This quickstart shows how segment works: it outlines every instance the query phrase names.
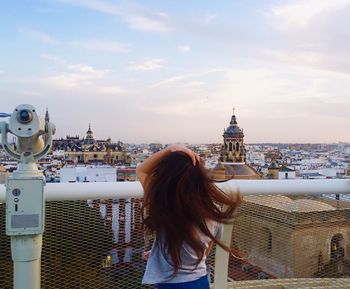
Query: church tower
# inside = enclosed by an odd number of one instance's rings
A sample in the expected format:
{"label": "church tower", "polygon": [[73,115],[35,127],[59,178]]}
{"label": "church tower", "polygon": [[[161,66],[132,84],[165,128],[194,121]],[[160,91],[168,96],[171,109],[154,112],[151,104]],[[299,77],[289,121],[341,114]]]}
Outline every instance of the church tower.
{"label": "church tower", "polygon": [[[49,115],[48,108],[46,108],[45,117],[45,130],[48,131],[48,126],[50,119]],[[44,134],[42,137],[44,141],[45,145],[47,143],[48,139],[48,134]]]}
{"label": "church tower", "polygon": [[91,131],[91,126],[89,123],[89,128],[88,129],[86,138],[89,139],[94,139],[92,129]]}
{"label": "church tower", "polygon": [[84,140],[84,144],[86,144],[90,145],[95,143],[94,137],[93,135],[93,131],[91,130],[91,126],[89,123],[89,127],[88,130],[86,134],[86,138]]}
{"label": "church tower", "polygon": [[221,160],[224,162],[245,162],[246,158],[246,152],[243,140],[244,138],[243,130],[239,128],[236,118],[235,113],[235,109],[233,109],[233,114],[231,118],[230,124],[228,128],[224,130],[223,137],[224,144],[223,145],[221,155]]}

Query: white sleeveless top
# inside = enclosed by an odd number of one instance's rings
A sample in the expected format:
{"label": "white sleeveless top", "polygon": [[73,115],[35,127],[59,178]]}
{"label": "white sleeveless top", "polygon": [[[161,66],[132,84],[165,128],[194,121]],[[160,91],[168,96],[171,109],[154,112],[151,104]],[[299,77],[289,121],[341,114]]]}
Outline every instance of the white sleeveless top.
{"label": "white sleeveless top", "polygon": [[[205,262],[206,258],[205,254],[196,268],[194,265],[197,260],[197,255],[190,246],[186,244],[182,247],[181,256],[182,264],[174,277],[173,274],[173,268],[171,264],[170,256],[164,257],[161,250],[161,245],[157,239],[156,239],[153,244],[148,260],[142,282],[142,284],[176,283],[188,282],[196,280],[208,274]],[[213,221],[211,221],[208,225],[209,230],[211,231],[215,238],[220,239],[222,235],[223,225]],[[207,249],[210,242],[210,238],[200,233],[200,237],[205,251]]]}

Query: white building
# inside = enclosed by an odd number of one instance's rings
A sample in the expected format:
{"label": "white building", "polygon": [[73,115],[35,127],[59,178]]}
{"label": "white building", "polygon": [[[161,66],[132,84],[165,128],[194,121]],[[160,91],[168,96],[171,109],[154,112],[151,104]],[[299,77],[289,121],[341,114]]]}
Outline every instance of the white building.
{"label": "white building", "polygon": [[64,167],[60,169],[60,183],[81,182],[116,182],[117,178],[116,167],[98,166],[99,167],[93,166],[78,166],[76,167]]}

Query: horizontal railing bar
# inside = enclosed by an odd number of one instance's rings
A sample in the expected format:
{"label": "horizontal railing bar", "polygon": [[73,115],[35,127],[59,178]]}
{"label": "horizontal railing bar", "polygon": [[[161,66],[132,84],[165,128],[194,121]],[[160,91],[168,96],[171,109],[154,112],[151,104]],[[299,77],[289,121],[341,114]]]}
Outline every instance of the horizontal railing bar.
{"label": "horizontal railing bar", "polygon": [[[248,195],[304,195],[341,194],[350,194],[350,179],[339,179],[327,180],[324,179],[320,180],[233,180],[223,183],[217,183],[218,186],[227,192],[234,192],[238,190],[243,196]],[[138,198],[143,196],[143,190],[140,182],[95,182],[93,183],[47,183],[45,187],[45,195],[46,201],[71,200],[106,199]],[[6,190],[4,185],[0,185],[0,202],[5,202],[5,192]]]}

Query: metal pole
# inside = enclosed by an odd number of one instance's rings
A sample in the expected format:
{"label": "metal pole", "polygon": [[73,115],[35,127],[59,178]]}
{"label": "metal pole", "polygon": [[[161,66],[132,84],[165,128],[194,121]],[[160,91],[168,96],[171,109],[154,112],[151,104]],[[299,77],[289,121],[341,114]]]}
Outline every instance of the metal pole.
{"label": "metal pole", "polygon": [[41,261],[42,239],[42,234],[37,235],[25,236],[13,236],[11,239],[11,244],[12,254],[14,273],[14,279],[13,288],[20,289],[40,289]]}

